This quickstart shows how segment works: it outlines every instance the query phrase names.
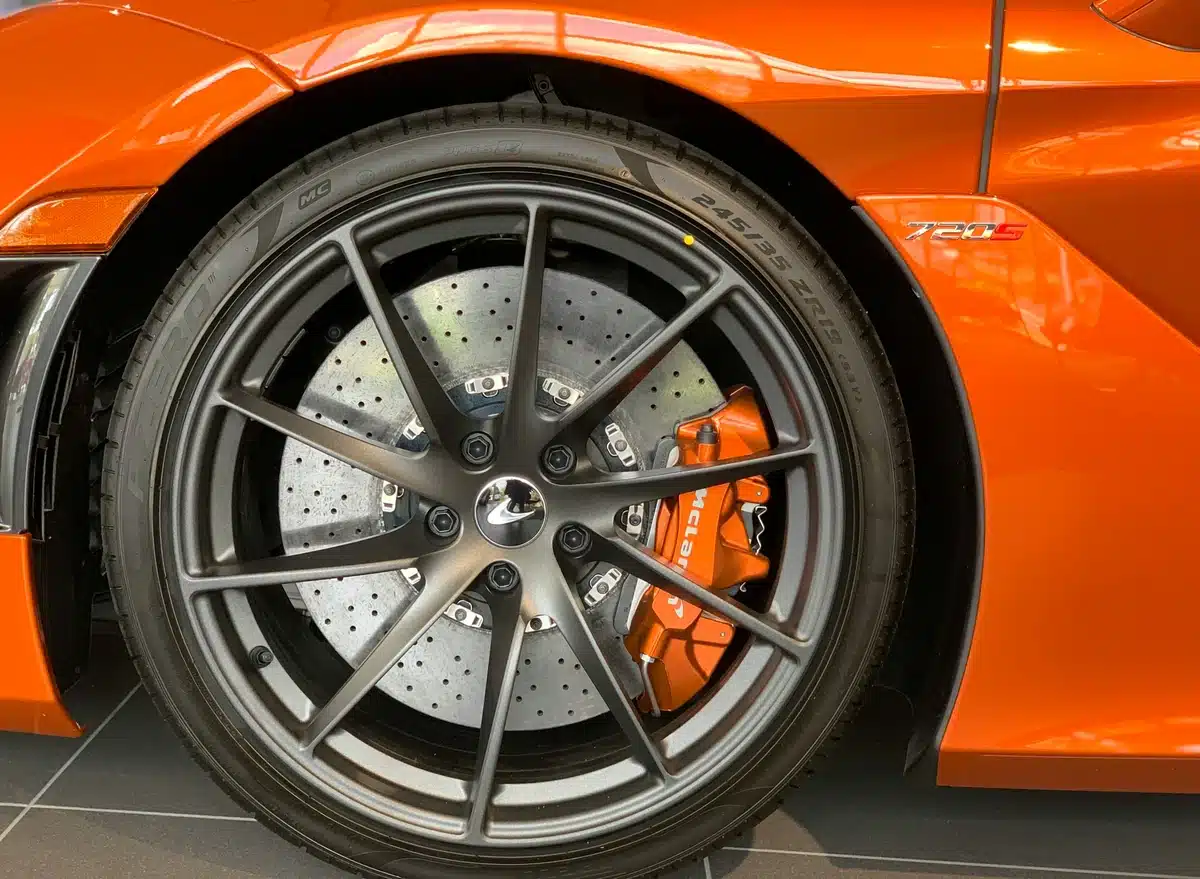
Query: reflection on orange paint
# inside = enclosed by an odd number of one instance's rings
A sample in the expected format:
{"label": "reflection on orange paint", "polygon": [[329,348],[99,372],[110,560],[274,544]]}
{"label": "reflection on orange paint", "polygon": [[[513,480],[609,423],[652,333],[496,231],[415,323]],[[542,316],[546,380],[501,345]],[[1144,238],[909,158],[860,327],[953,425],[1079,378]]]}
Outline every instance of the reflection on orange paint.
{"label": "reflection on orange paint", "polygon": [[31,566],[31,538],[27,535],[0,535],[0,669],[0,730],[74,737],[81,735],[83,731],[70,717],[62,703],[49,670],[36,609]]}
{"label": "reflection on orange paint", "polygon": [[[4,100],[5,118],[21,123],[6,125],[0,146],[0,226],[25,206],[55,193],[100,189],[153,188],[165,182],[184,162],[228,130],[291,92],[242,52],[215,41],[145,17],[88,6],[39,6],[0,21],[0,57],[8,70],[37,71],[29,86],[8,88]],[[46,46],[54,46],[55,64],[45,64]],[[137,64],[113,64],[113,58],[137,58]]]}
{"label": "reflection on orange paint", "polygon": [[108,250],[151,195],[150,190],[119,190],[55,196],[32,205],[22,211],[0,229],[0,253],[46,250],[81,252],[102,252]]}
{"label": "reflection on orange paint", "polygon": [[1099,0],[1095,5],[1097,10],[1126,30],[1145,38],[1170,46],[1188,50],[1200,49],[1200,5],[1193,0]]}
{"label": "reflection on orange paint", "polygon": [[641,0],[577,0],[568,7],[544,3],[522,6],[485,0],[463,9],[459,4],[385,0],[346,0],[332,7],[324,0],[277,0],[253,4],[192,3],[185,0],[130,0],[129,7],[171,19],[267,55],[303,89],[364,69],[438,55],[487,52],[548,54],[626,68],[668,81],[731,107],[779,137],[851,196],[874,191],[973,191],[985,112],[991,0],[965,0],[923,8],[881,0],[845,0],[839,3],[771,5],[769,16],[731,15],[727,2],[698,0],[685,6]]}
{"label": "reflection on orange paint", "polygon": [[1150,4],[1154,0],[1095,0],[1094,5],[1096,9],[1110,19],[1115,21],[1119,21],[1130,14]]}
{"label": "reflection on orange paint", "polygon": [[1004,52],[1002,69],[1004,89],[1000,97],[988,191],[1026,208],[1057,231],[1119,283],[1194,341],[1200,341],[1200,298],[1187,293],[1194,287],[1195,209],[1200,192],[1200,54],[1177,51],[1142,40],[1111,25],[1082,2],[1073,7],[1054,0],[1009,0],[1006,10],[1007,41],[1040,41],[1064,48],[1061,53]]}
{"label": "reflection on orange paint", "polygon": [[[1037,219],[1005,201],[980,197],[866,198],[863,204],[904,255],[946,330],[962,374],[979,441],[986,503],[984,562],[980,599],[966,670],[942,746],[938,778],[943,784],[1162,790],[1163,762],[1179,764],[1178,789],[1200,789],[1195,650],[1200,641],[1200,597],[1190,579],[1200,458],[1192,448],[1200,427],[1200,350]],[[905,240],[908,221],[933,220],[1028,223],[1026,234],[1017,242]],[[1085,778],[1071,761],[1101,753],[1113,759],[1090,763]]]}

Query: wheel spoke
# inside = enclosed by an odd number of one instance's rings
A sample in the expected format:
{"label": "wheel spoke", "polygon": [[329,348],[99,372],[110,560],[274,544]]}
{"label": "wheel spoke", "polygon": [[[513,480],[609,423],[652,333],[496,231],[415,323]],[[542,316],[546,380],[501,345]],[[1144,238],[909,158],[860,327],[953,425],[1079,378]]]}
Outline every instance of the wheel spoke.
{"label": "wheel spoke", "polygon": [[690,327],[719,304],[737,286],[723,274],[715,283],[688,301],[680,312],[625,358],[559,419],[558,426],[562,439],[580,451],[593,431],[675,346]]}
{"label": "wheel spoke", "polygon": [[682,599],[701,605],[709,611],[745,629],[790,655],[800,657],[812,649],[809,643],[782,630],[776,622],[747,608],[717,592],[713,592],[691,579],[683,569],[667,563],[648,549],[624,537],[609,525],[609,535],[593,534],[592,560],[607,562],[620,568],[628,574],[660,587]]}
{"label": "wheel spoke", "polygon": [[527,623],[521,611],[520,589],[504,595],[491,593],[488,600],[493,620],[490,654],[484,698],[479,743],[470,799],[470,809],[467,826],[468,841],[483,842],[483,830],[491,800],[499,756],[514,689],[516,673]]}
{"label": "wheel spoke", "polygon": [[592,469],[578,479],[564,484],[562,488],[578,494],[577,505],[584,510],[592,510],[591,517],[593,526],[603,529],[606,517],[610,517],[616,510],[642,503],[733,482],[746,478],[791,469],[815,453],[815,446],[809,443],[787,445],[776,449],[706,464],[685,465],[647,470],[610,473]]}
{"label": "wheel spoke", "polygon": [[373,688],[388,671],[395,666],[411,647],[461,594],[480,571],[483,563],[478,554],[460,544],[455,551],[432,556],[422,568],[425,582],[421,590],[398,619],[334,695],[313,717],[305,727],[300,742],[301,750],[309,754]]}
{"label": "wheel spoke", "polygon": [[415,560],[439,551],[445,547],[433,544],[421,521],[413,521],[385,533],[338,545],[302,553],[220,565],[199,575],[183,575],[184,592],[191,595],[218,590],[247,588],[359,576],[410,567]]}
{"label": "wheel spoke", "polygon": [[403,486],[423,497],[440,501],[452,465],[441,450],[430,449],[421,453],[410,453],[359,437],[308,418],[295,411],[239,388],[228,388],[219,395],[218,403],[250,419],[363,471],[392,483]]}
{"label": "wheel spoke", "polygon": [[351,232],[345,231],[336,238],[396,371],[421,423],[431,440],[457,455],[460,441],[473,427],[471,419],[460,411],[443,388],[409,330],[405,327],[373,259],[364,255]]}
{"label": "wheel spoke", "polygon": [[556,566],[557,588],[547,591],[553,594],[546,599],[546,610],[552,616],[583,669],[621,728],[629,742],[634,757],[657,781],[665,781],[670,775],[660,750],[643,725],[639,715],[595,640],[574,589]]}
{"label": "wheel spoke", "polygon": [[529,443],[539,444],[550,435],[552,422],[539,415],[536,409],[538,365],[546,254],[548,245],[550,216],[546,208],[536,203],[530,207],[520,299],[509,369],[508,395],[503,416],[501,433],[503,442],[514,445]]}

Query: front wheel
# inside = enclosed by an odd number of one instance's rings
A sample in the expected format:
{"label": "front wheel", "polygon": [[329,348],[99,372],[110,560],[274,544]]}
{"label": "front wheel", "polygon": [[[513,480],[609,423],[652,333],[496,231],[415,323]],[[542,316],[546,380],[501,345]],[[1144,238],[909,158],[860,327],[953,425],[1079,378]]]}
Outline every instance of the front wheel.
{"label": "front wheel", "polygon": [[710,158],[659,133],[579,111],[512,104],[450,109],[386,123],[329,146],[248,196],[190,256],[149,318],[114,409],[102,509],[110,582],[146,686],[195,755],[236,799],[273,829],[344,868],[386,878],[651,876],[699,856],[767,811],[852,707],[879,658],[911,553],[912,492],[905,421],[887,361],[859,303],[816,244],[764,194]]}

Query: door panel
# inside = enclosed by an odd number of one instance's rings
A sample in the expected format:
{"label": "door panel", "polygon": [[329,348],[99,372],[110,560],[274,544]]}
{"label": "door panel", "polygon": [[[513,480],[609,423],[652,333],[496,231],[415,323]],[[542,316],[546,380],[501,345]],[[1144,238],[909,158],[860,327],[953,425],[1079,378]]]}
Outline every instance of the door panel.
{"label": "door panel", "polygon": [[1086,0],[1008,0],[1002,76],[988,191],[1028,209],[1189,338],[1200,341],[1200,296],[1195,296],[1196,207],[1200,202],[1200,55],[1158,45],[1121,30],[1096,12]]}

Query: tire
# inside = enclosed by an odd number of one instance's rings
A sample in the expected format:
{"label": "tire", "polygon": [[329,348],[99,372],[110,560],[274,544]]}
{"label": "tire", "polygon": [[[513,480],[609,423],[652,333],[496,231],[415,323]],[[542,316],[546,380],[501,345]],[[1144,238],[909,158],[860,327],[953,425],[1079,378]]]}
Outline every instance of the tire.
{"label": "tire", "polygon": [[[128,644],[149,693],[195,757],[232,797],[274,831],[339,867],[367,876],[442,879],[453,877],[591,879],[658,875],[704,855],[773,810],[786,788],[848,720],[883,656],[910,563],[914,497],[906,421],[887,359],[863,309],[840,273],[811,237],[770,198],[732,170],[688,145],[631,122],[576,110],[524,104],[459,107],[410,116],[356,133],[296,163],[241,202],[194,250],[158,301],[132,354],[112,413],[102,492],[102,525],[108,576]],[[302,239],[313,223],[364,197],[405,181],[430,180],[452,170],[482,166],[508,172],[579,176],[657,204],[691,221],[776,292],[797,349],[814,365],[836,432],[840,473],[847,486],[838,580],[830,586],[830,616],[802,681],[780,706],[772,727],[747,745],[746,757],[669,810],[637,824],[562,845],[482,847],[431,839],[371,820],[325,794],[267,752],[233,706],[186,620],[160,537],[172,490],[163,472],[179,438],[175,414],[193,393],[219,322],[239,307],[239,292],[286,242]]]}

